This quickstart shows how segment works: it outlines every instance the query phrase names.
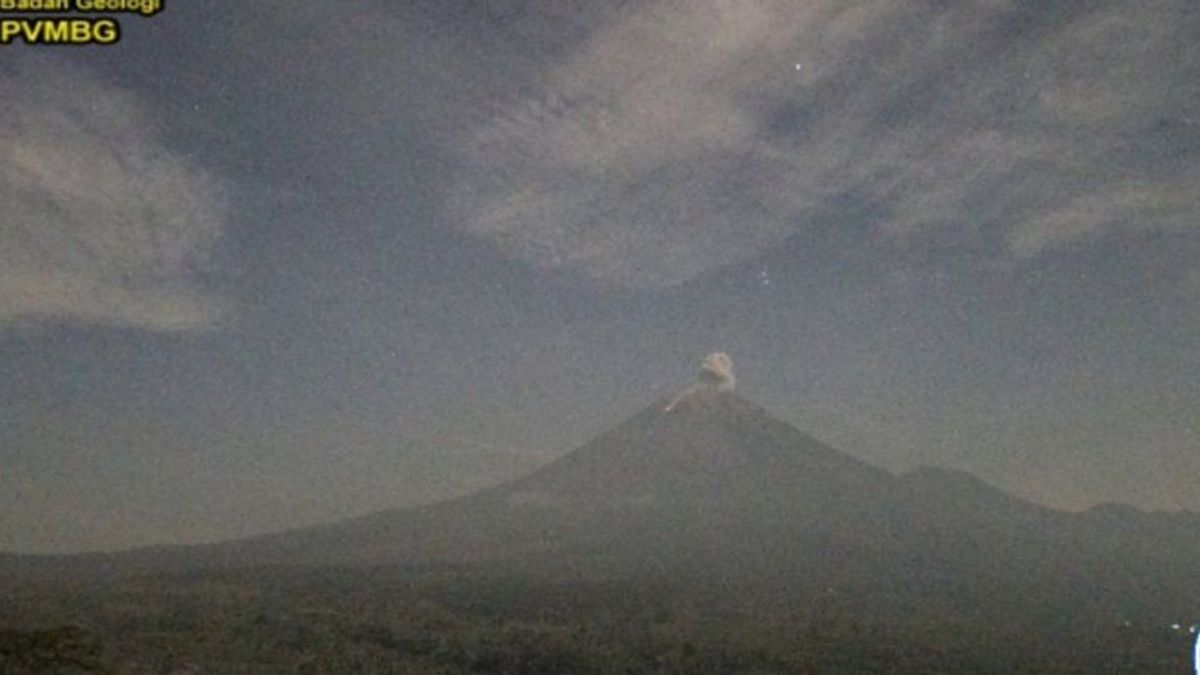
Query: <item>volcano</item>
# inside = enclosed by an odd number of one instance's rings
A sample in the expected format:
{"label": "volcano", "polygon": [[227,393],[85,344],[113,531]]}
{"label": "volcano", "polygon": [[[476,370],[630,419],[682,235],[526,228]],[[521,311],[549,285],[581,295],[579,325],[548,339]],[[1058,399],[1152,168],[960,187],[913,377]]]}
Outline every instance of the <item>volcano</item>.
{"label": "volcano", "polygon": [[843,593],[846,601],[867,608],[879,598],[957,611],[996,608],[1023,616],[1033,608],[1051,615],[1085,608],[1093,615],[1125,615],[1135,606],[1178,616],[1200,613],[1200,577],[1193,573],[1200,556],[1200,520],[1191,514],[1146,513],[1130,507],[1102,507],[1081,513],[1063,512],[1017,499],[962,471],[926,468],[899,477],[836,450],[776,418],[734,391],[731,361],[713,356],[706,360],[698,382],[676,397],[656,401],[628,420],[530,475],[474,494],[418,508],[384,511],[340,522],[219,544],[150,548],[114,554],[0,558],[0,568],[10,578],[77,576],[89,579],[135,574],[263,567],[388,566],[486,570],[547,580],[652,579],[739,594],[760,590],[760,597],[812,598],[821,593]]}
{"label": "volcano", "polygon": [[624,423],[530,475],[476,494],[419,509],[378,513],[360,519],[245,542],[228,550],[235,557],[317,563],[384,562],[506,565],[526,570],[644,573],[648,570],[693,571],[730,565],[786,570],[782,562],[804,558],[802,542],[818,540],[859,545],[885,540],[894,514],[889,508],[902,495],[902,481],[884,471],[836,451],[779,420],[733,392],[716,387],[700,387],[675,400],[657,401]]}

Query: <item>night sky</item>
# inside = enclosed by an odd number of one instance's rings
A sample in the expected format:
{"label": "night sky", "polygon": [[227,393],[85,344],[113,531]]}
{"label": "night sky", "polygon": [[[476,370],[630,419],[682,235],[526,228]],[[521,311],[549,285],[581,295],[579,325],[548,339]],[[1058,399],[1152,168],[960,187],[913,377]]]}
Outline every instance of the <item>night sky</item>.
{"label": "night sky", "polygon": [[122,43],[104,48],[0,46],[0,551],[59,552],[221,539],[284,529],[455,495],[535,468],[688,383],[703,356],[719,349],[733,356],[740,393],[838,448],[896,472],[928,464],[963,469],[1021,497],[1072,510],[1114,500],[1150,509],[1200,509],[1200,8],[1194,0],[1052,3],[1029,0],[537,2],[528,0],[170,2],[157,17],[124,16]]}

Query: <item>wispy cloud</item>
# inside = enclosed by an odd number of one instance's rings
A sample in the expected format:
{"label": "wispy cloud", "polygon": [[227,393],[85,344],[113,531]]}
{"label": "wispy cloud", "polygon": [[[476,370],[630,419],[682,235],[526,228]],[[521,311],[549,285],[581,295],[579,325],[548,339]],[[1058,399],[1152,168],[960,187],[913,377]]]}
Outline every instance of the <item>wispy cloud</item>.
{"label": "wispy cloud", "polygon": [[548,65],[531,92],[504,103],[462,144],[463,167],[453,207],[467,229],[538,266],[576,269],[601,280],[650,287],[678,284],[717,267],[748,260],[798,232],[816,215],[829,216],[847,196],[866,201],[881,215],[877,230],[889,236],[933,236],[941,229],[967,227],[1004,248],[995,254],[1030,257],[1046,250],[1129,227],[1180,227],[1196,223],[1200,150],[1195,141],[1200,122],[1200,10],[1186,0],[1064,8],[997,0],[966,3],[665,1],[622,8],[565,57]]}
{"label": "wispy cloud", "polygon": [[0,326],[20,321],[72,321],[175,331],[207,327],[220,317],[222,303],[201,284],[212,248],[221,234],[226,210],[219,182],[158,141],[160,122],[134,94],[104,83],[96,74],[57,60],[17,58],[0,71],[0,233]]}

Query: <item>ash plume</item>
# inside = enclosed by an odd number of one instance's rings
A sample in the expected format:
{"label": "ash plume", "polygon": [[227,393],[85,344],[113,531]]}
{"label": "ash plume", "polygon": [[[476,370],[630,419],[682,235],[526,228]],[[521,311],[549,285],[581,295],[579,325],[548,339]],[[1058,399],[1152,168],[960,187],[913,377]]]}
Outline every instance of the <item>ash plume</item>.
{"label": "ash plume", "polygon": [[731,391],[735,388],[736,380],[733,369],[732,359],[725,352],[714,352],[705,357],[701,364],[700,371],[695,382],[677,396],[664,408],[663,412],[667,413],[671,412],[686,399],[696,393],[707,390],[718,391]]}

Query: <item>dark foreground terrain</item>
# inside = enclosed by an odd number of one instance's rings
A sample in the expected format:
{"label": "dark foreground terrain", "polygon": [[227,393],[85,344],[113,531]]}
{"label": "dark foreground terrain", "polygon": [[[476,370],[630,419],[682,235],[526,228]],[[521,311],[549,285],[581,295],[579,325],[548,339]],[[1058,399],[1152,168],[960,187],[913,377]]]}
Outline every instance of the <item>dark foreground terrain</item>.
{"label": "dark foreground terrain", "polygon": [[605,582],[545,583],[460,570],[435,571],[392,568],[312,570],[276,569],[128,579],[97,587],[28,588],[7,593],[0,608],[0,673],[673,673],[1188,673],[1192,634],[1136,613],[1118,621],[1048,614],[1025,618],[964,609],[960,615],[894,601],[855,597],[852,589],[828,589],[816,596],[761,598],[655,582]]}

